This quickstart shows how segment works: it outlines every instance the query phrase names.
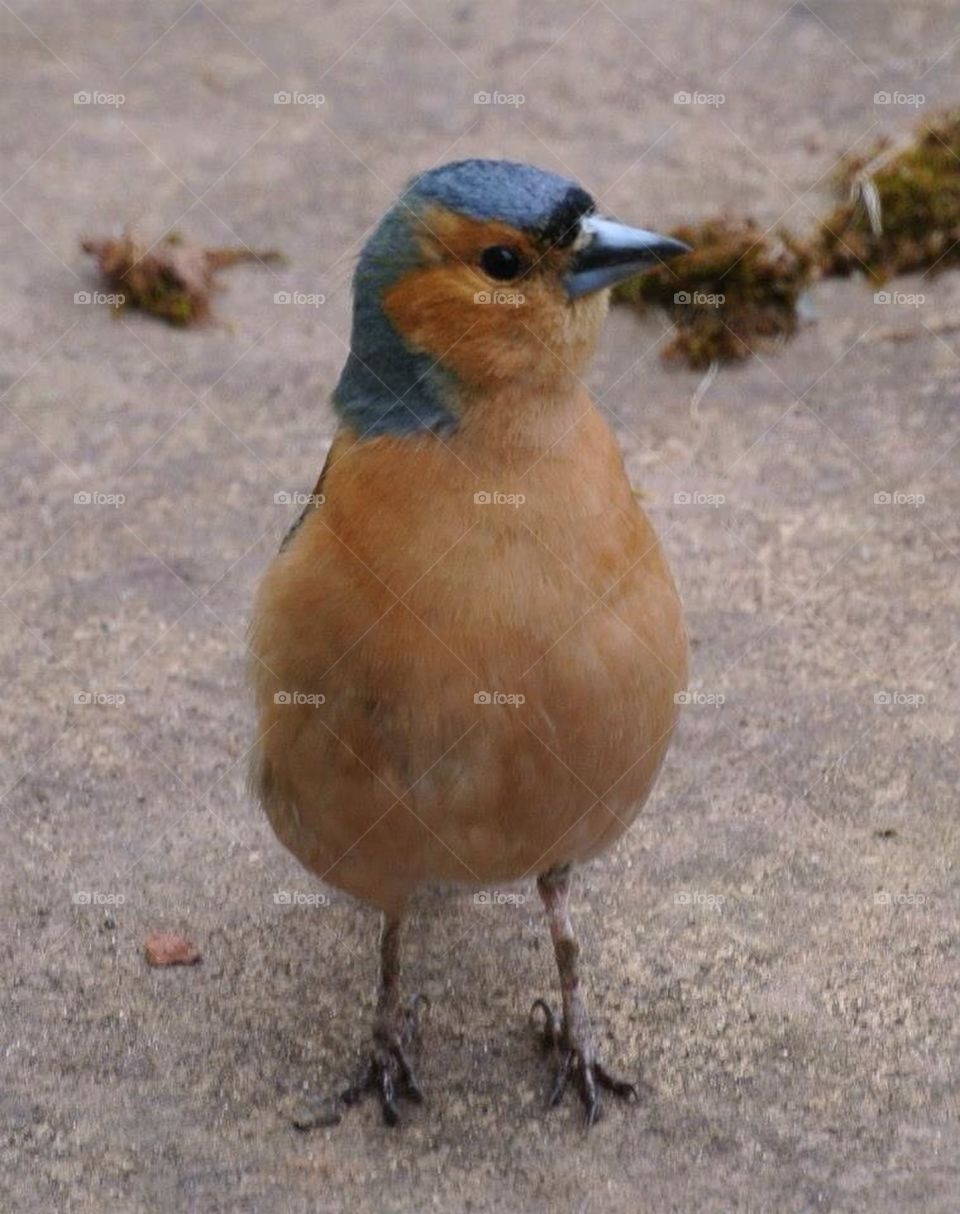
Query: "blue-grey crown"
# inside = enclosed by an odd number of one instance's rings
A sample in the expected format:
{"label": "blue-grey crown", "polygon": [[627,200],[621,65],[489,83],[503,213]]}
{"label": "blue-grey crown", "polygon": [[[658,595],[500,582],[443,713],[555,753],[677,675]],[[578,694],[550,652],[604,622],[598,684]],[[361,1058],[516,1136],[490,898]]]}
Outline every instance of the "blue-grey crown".
{"label": "blue-grey crown", "polygon": [[496,160],[470,159],[441,166],[424,172],[410,181],[402,201],[414,207],[419,200],[438,203],[452,210],[478,220],[499,220],[519,229],[549,237],[552,229],[566,221],[568,229],[574,227],[580,216],[594,209],[593,199],[571,179],[522,163]]}

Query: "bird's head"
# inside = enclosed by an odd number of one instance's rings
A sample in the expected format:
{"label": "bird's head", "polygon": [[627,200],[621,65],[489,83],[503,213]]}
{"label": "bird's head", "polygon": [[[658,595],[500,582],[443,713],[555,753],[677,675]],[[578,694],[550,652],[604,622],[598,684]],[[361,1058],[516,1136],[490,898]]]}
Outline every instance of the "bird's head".
{"label": "bird's head", "polygon": [[351,427],[366,435],[452,429],[469,403],[514,384],[545,394],[579,375],[596,345],[612,286],[687,250],[681,242],[599,216],[592,198],[574,182],[550,172],[512,162],[474,159],[444,165],[416,176],[373,233],[361,254],[354,281],[354,316],[350,354],[334,396],[334,404]]}

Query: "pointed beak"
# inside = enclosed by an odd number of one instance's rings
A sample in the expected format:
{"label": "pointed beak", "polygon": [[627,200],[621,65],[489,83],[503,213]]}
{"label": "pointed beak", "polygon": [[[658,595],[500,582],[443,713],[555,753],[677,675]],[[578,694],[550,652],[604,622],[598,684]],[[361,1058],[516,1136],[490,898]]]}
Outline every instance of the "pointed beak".
{"label": "pointed beak", "polygon": [[581,223],[582,240],[586,241],[576,254],[564,281],[571,300],[609,287],[690,251],[690,247],[678,240],[595,216],[588,216]]}

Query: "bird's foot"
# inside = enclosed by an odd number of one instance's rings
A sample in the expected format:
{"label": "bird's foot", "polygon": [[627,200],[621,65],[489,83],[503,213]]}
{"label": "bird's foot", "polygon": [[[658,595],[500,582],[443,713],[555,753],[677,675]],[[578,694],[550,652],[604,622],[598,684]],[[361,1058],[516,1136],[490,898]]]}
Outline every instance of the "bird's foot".
{"label": "bird's foot", "polygon": [[[633,1083],[613,1076],[598,1059],[585,1012],[575,1017],[576,1027],[561,1020],[544,999],[537,999],[530,1010],[531,1022],[538,1031],[543,1049],[557,1059],[554,1080],[547,1102],[550,1107],[556,1106],[562,1099],[572,1076],[586,1112],[588,1126],[594,1125],[601,1113],[600,1089],[605,1089],[620,1098],[636,1103],[640,1098],[637,1088]],[[543,1023],[537,1028],[538,1013],[542,1013]]]}
{"label": "bird's foot", "polygon": [[373,1047],[357,1082],[342,1093],[342,1101],[349,1106],[358,1103],[365,1094],[372,1092],[379,1098],[385,1123],[394,1127],[400,1120],[398,1097],[404,1097],[415,1103],[423,1103],[423,1093],[408,1055],[409,1047],[419,1039],[420,1030],[419,1017],[421,1007],[427,1003],[426,997],[419,994],[394,1012],[381,1015],[375,1024]]}

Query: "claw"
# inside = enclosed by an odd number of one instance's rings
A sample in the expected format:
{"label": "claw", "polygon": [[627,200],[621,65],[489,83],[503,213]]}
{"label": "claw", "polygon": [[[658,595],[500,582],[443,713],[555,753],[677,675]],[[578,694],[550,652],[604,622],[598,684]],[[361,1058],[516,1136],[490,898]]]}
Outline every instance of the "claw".
{"label": "claw", "polygon": [[407,1046],[419,1037],[419,1011],[422,1006],[430,1006],[426,996],[418,994],[399,1012],[400,1032],[391,1027],[391,1022],[379,1025],[375,1031],[373,1049],[357,1081],[341,1093],[341,1101],[348,1106],[356,1105],[366,1093],[375,1093],[380,1101],[384,1122],[395,1127],[401,1120],[398,1098],[403,1097],[419,1105],[425,1098],[407,1053]]}
{"label": "claw", "polygon": [[560,1103],[573,1075],[584,1107],[588,1127],[596,1123],[602,1114],[602,1103],[598,1089],[603,1089],[620,1098],[636,1103],[639,1099],[638,1089],[634,1084],[614,1076],[596,1059],[592,1042],[588,1039],[575,1043],[567,1029],[544,999],[537,999],[531,1007],[530,1018],[532,1026],[538,1031],[544,1051],[555,1053],[558,1057],[554,1078],[547,1100],[548,1107],[554,1107]]}

